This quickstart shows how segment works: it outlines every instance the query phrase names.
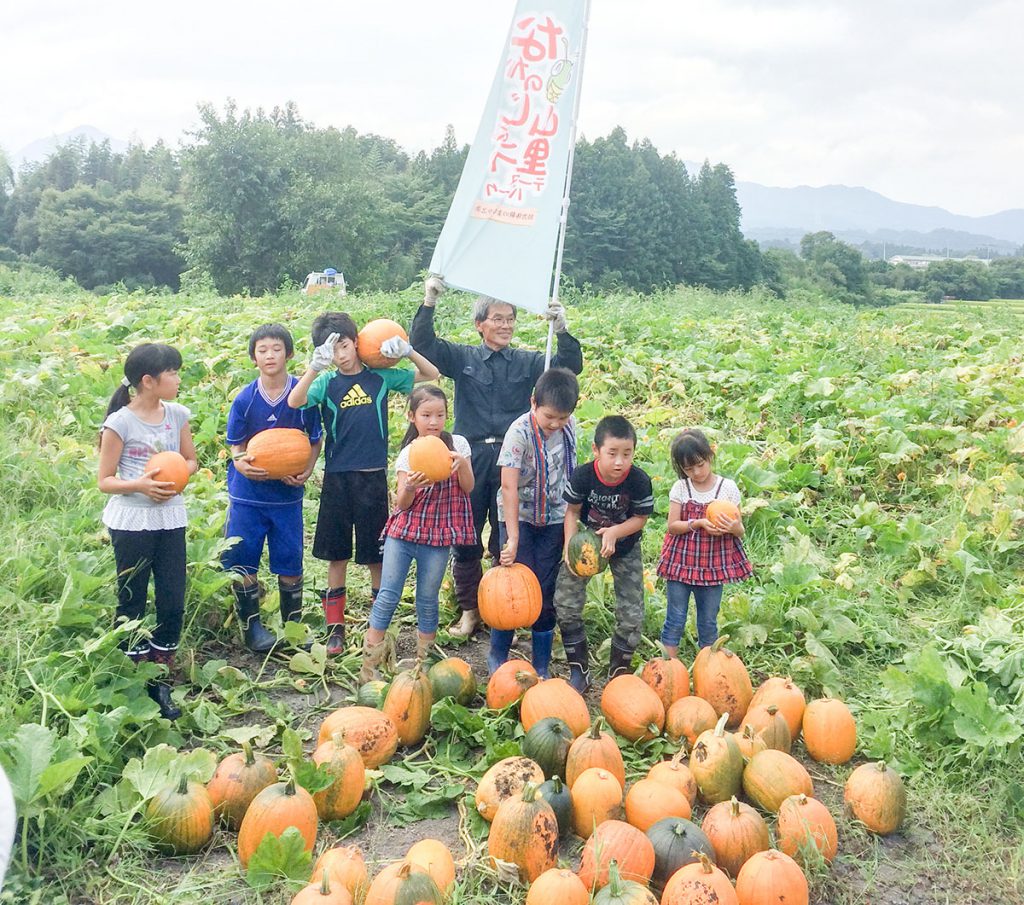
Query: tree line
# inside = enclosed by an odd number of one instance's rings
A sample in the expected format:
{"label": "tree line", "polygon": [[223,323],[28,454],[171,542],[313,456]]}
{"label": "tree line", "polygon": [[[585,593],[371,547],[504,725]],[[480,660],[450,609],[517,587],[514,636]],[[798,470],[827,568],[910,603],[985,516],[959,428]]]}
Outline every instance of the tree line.
{"label": "tree line", "polygon": [[[258,294],[298,283],[308,271],[333,266],[344,271],[350,287],[387,290],[407,288],[427,266],[468,154],[449,126],[439,147],[411,156],[391,139],[350,129],[318,128],[302,119],[294,104],[270,111],[240,110],[230,101],[223,110],[200,106],[200,126],[178,152],[161,143],[114,153],[108,143],[71,142],[15,175],[0,156],[0,260],[23,260],[50,267],[93,290],[121,283],[131,288],[209,282],[220,292]],[[681,283],[702,284],[716,289],[747,288],[770,277],[758,246],[741,235],[733,174],[727,166],[707,164],[693,174],[673,154],[663,155],[647,140],[630,142],[620,127],[604,138],[578,141],[564,260],[564,276],[579,287],[651,290]]]}

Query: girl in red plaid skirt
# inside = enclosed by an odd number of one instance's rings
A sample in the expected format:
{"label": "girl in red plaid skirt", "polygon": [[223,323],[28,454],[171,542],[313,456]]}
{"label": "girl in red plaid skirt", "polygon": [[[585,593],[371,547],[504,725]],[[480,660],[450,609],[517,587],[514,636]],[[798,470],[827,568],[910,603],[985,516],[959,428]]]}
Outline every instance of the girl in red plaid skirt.
{"label": "girl in red plaid skirt", "polygon": [[[415,598],[418,631],[417,654],[420,659],[426,656],[435,638],[438,621],[438,596],[452,544],[473,544],[475,537],[469,494],[474,485],[469,443],[461,436],[449,434],[444,428],[448,413],[447,397],[439,387],[425,383],[412,391],[407,416],[410,424],[395,466],[397,481],[395,509],[385,526],[381,586],[372,606],[365,638],[360,680],[364,682],[378,677],[377,669],[389,658],[391,653],[386,634],[401,596],[410,567],[414,561],[417,567]],[[449,446],[453,469],[447,479],[433,483],[421,473],[409,471],[408,444],[421,436],[438,436]]]}
{"label": "girl in red plaid skirt", "polygon": [[667,580],[667,607],[661,642],[668,656],[676,656],[685,626],[690,594],[695,598],[699,648],[711,645],[718,637],[717,621],[724,583],[745,579],[753,573],[741,541],[745,531],[741,517],[731,518],[720,515],[714,523],[705,514],[711,500],[724,500],[740,506],[740,492],[732,480],[716,475],[712,469],[714,453],[706,436],[700,430],[688,429],[675,436],[671,448],[672,464],[679,478],[670,492],[670,506],[666,534],[656,573]]}

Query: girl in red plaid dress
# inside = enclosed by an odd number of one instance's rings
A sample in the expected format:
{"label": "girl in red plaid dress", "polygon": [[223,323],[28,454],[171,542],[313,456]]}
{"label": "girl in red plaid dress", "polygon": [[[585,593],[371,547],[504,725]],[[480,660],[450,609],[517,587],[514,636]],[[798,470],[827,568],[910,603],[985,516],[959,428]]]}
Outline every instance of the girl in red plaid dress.
{"label": "girl in red plaid dress", "polygon": [[741,518],[719,517],[716,524],[706,517],[707,506],[713,499],[726,500],[740,506],[740,492],[732,480],[718,476],[712,470],[714,453],[705,435],[697,429],[687,429],[676,436],[671,447],[672,464],[679,478],[671,490],[667,531],[656,573],[667,580],[667,612],[660,640],[668,656],[676,656],[685,626],[690,594],[694,596],[699,648],[711,645],[718,637],[717,620],[724,584],[750,577],[752,569],[741,542],[745,530]]}
{"label": "girl in red plaid dress", "polygon": [[[379,677],[377,670],[391,655],[386,632],[397,608],[411,564],[415,561],[417,568],[415,598],[418,631],[417,654],[420,659],[426,656],[434,640],[438,623],[438,596],[452,544],[472,544],[475,536],[469,494],[474,485],[469,443],[461,436],[453,436],[444,430],[448,412],[447,398],[440,388],[426,383],[411,392],[408,417],[411,422],[395,465],[397,480],[395,509],[385,526],[381,586],[372,606],[365,638],[360,680],[364,682]],[[420,436],[438,436],[448,445],[452,459],[452,474],[445,480],[432,483],[422,473],[409,471],[408,445]]]}

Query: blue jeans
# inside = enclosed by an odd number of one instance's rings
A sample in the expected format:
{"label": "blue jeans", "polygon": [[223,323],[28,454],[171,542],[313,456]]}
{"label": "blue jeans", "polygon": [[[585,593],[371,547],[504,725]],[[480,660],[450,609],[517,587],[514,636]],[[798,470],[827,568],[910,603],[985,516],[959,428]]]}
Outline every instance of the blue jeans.
{"label": "blue jeans", "polygon": [[686,584],[682,582],[667,581],[667,603],[666,616],[660,639],[663,645],[678,648],[684,631],[688,612],[689,597],[692,592],[695,601],[698,644],[701,648],[713,644],[718,636],[717,620],[723,591],[723,585],[702,586]]}
{"label": "blue jeans", "polygon": [[406,579],[413,561],[417,566],[415,597],[418,630],[425,635],[436,632],[438,621],[438,595],[449,557],[450,547],[419,544],[387,536],[384,544],[381,580],[381,586],[372,607],[369,619],[370,627],[383,632],[389,627],[400,600]]}

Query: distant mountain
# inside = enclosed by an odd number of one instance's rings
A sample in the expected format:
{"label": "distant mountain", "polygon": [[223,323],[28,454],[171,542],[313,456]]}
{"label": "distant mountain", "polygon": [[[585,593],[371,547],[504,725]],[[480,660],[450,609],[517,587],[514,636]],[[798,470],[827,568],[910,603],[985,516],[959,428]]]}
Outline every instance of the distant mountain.
{"label": "distant mountain", "polygon": [[737,182],[737,198],[742,210],[741,227],[745,235],[764,243],[797,242],[804,233],[825,230],[852,244],[873,243],[955,251],[991,248],[994,253],[1010,253],[1024,245],[1024,209],[1013,209],[980,218],[954,214],[941,208],[897,202],[866,188],[837,185],[787,188],[770,187],[748,182]]}
{"label": "distant mountain", "polygon": [[115,152],[124,152],[129,146],[130,142],[112,137],[92,126],[82,125],[66,132],[36,140],[13,154],[10,162],[16,173],[23,164],[43,161],[53,153],[57,148],[77,139],[82,139],[87,145],[93,142],[98,144],[106,140],[110,142],[111,150]]}

